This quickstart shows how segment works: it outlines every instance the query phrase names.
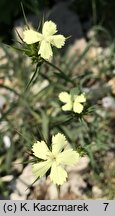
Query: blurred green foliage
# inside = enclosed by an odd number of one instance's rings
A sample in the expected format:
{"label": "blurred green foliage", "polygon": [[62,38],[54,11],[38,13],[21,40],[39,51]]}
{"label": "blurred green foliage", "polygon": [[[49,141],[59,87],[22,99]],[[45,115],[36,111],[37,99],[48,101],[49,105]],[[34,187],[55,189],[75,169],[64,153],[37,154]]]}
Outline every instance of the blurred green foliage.
{"label": "blurred green foliage", "polygon": [[7,0],[1,0],[0,3],[0,23],[9,24],[11,24],[16,18],[20,16],[22,17],[22,15],[21,4],[22,2],[25,7],[25,9],[27,13],[30,12],[37,12],[37,10],[38,10],[44,9],[44,7],[48,6],[49,2],[48,0],[43,0],[45,1],[39,0],[12,0],[9,5],[9,1]]}
{"label": "blurred green foliage", "polygon": [[[4,52],[4,56],[1,57],[0,74],[1,79],[3,82],[0,86],[1,92],[7,102],[1,111],[0,122],[1,127],[0,130],[0,175],[2,176],[13,173],[14,178],[18,175],[13,166],[13,161],[20,159],[23,164],[29,163],[29,157],[28,150],[31,154],[31,148],[34,141],[44,139],[50,144],[52,134],[54,134],[60,131],[65,135],[72,146],[79,151],[81,155],[85,152],[89,155],[91,168],[98,176],[102,167],[101,160],[99,164],[99,158],[113,148],[112,143],[114,142],[113,133],[113,128],[109,125],[113,117],[111,112],[108,112],[102,105],[102,98],[108,96],[113,96],[111,91],[106,84],[108,80],[113,77],[114,70],[111,66],[115,59],[113,54],[114,50],[112,45],[108,48],[110,49],[109,56],[106,57],[106,65],[103,64],[103,60],[99,55],[97,59],[88,59],[87,54],[92,47],[92,43],[89,43],[83,53],[77,56],[75,55],[71,57],[71,59],[67,61],[67,53],[62,57],[58,55],[53,59],[53,64],[58,66],[62,70],[64,71],[64,74],[59,73],[59,71],[51,65],[43,64],[38,74],[27,90],[25,90],[35,70],[35,67],[30,60],[21,53],[1,44],[1,48]],[[70,91],[70,89],[76,87],[81,91],[87,91],[87,100],[86,111],[84,110],[83,115],[75,115],[72,113],[66,112],[66,113],[61,110],[61,104],[58,98],[58,94],[63,91]],[[11,147],[6,148],[3,141],[5,135],[9,136],[11,141]],[[93,67],[97,68],[98,73],[93,73]],[[1,194],[5,195],[1,185]],[[83,61],[87,61],[85,65],[83,65]],[[94,88],[93,89],[93,85],[98,87]]]}
{"label": "blurred green foliage", "polygon": [[[18,19],[23,17],[23,15],[21,7],[21,2],[23,3],[26,15],[30,14],[34,14],[38,16],[40,15],[41,11],[43,11],[47,8],[51,8],[55,3],[54,0],[43,0],[45,1],[39,0],[12,0],[9,5],[9,0],[1,0],[0,3],[0,34],[1,40],[6,42],[7,40],[7,43],[12,43],[11,38],[12,40],[12,34],[11,30],[14,26],[15,21]],[[81,24],[88,23],[89,21],[89,24],[84,31],[87,31],[90,26],[91,28],[91,25],[96,25],[98,24],[108,29],[113,36],[115,35],[115,30],[114,26],[115,20],[115,12],[114,14],[115,8],[115,3],[113,0],[107,1],[109,0],[79,0],[75,1],[70,5],[70,9],[77,13],[81,21]]]}
{"label": "blurred green foliage", "polygon": [[9,0],[1,0],[0,3],[0,40],[1,40],[6,43],[11,44],[12,42],[12,30],[14,26],[16,20],[17,20],[23,17],[22,9],[21,7],[21,3],[23,4],[26,15],[31,14],[33,14],[39,16],[41,10],[45,11],[44,10],[45,7],[49,7],[50,5],[50,1],[48,0],[43,0],[45,1],[39,0],[12,0],[9,4]]}
{"label": "blurred green foliage", "polygon": [[[2,177],[12,173],[15,179],[20,173],[14,167],[12,163],[18,159],[22,162],[23,166],[27,163],[29,163],[29,157],[31,153],[31,147],[34,141],[44,139],[50,144],[52,134],[56,133],[60,131],[65,135],[72,146],[79,151],[82,156],[85,153],[89,155],[90,161],[90,170],[88,174],[89,182],[94,181],[102,187],[106,196],[111,199],[114,198],[114,187],[111,183],[111,179],[115,180],[115,174],[114,169],[109,170],[109,167],[106,167],[104,160],[108,151],[114,151],[113,143],[115,142],[114,137],[114,112],[110,110],[105,109],[102,104],[102,99],[107,96],[114,97],[112,90],[107,86],[107,82],[112,79],[115,73],[114,65],[115,63],[115,48],[114,43],[108,43],[109,54],[105,55],[105,50],[97,57],[93,59],[88,59],[87,55],[93,43],[89,43],[82,54],[72,56],[70,60],[67,61],[67,52],[63,57],[58,55],[53,60],[53,64],[56,65],[64,71],[64,74],[59,73],[59,71],[51,66],[44,63],[41,68],[41,69],[25,93],[25,90],[35,70],[35,66],[30,61],[30,60],[21,53],[13,49],[1,44],[0,48],[4,53],[4,55],[0,57],[0,96],[2,95],[6,101],[5,105],[0,110],[0,176]],[[113,34],[115,17],[114,13],[115,7],[115,2],[111,0],[77,0],[79,1],[74,1],[71,7],[79,16],[82,22],[91,19],[93,24],[101,24],[110,29]],[[62,91],[70,91],[70,89],[76,87],[81,91],[87,91],[87,103],[83,115],[79,116],[68,113],[64,113],[61,109],[61,104],[58,99],[58,94]],[[12,0],[9,5],[9,0],[0,0],[0,30],[6,31],[9,38],[9,35],[6,26],[13,25],[13,23],[17,18],[22,17],[22,10],[20,6],[20,0]],[[54,1],[44,0],[22,0],[26,14],[35,12],[39,16],[39,11],[47,7],[51,7]],[[10,193],[10,189],[7,184],[0,179],[0,194],[7,198]],[[10,138],[11,143],[10,147],[6,147],[3,140],[6,135]],[[92,70],[96,68],[97,74]],[[85,60],[85,66],[83,63]]]}
{"label": "blurred green foliage", "polygon": [[87,22],[89,19],[92,23],[92,25],[96,25],[98,24],[105,27],[106,28],[110,31],[115,34],[115,30],[114,26],[115,20],[115,12],[114,14],[115,8],[115,1],[111,0],[107,1],[109,0],[77,0],[77,1],[75,0],[72,5],[71,7],[79,16],[82,22]]}

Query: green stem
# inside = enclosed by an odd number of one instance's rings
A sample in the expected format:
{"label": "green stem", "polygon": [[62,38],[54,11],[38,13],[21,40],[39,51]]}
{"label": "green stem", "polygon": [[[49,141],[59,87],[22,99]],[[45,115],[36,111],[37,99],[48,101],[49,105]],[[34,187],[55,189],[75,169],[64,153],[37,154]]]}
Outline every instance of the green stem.
{"label": "green stem", "polygon": [[92,6],[93,20],[93,24],[96,25],[97,20],[96,7],[96,1],[94,0],[92,0]]}
{"label": "green stem", "polygon": [[36,75],[39,71],[40,70],[40,66],[37,64],[35,71],[33,74],[32,78],[31,78],[26,87],[24,93],[26,92],[31,84],[34,80],[36,76]]}
{"label": "green stem", "polygon": [[59,68],[50,62],[44,59],[43,59],[46,63],[54,68],[59,71],[59,72],[63,74],[64,72]]}
{"label": "green stem", "polygon": [[73,118],[74,117],[68,117],[66,120],[62,121],[58,121],[55,123],[56,122],[52,123],[52,127],[55,127],[66,123],[71,121]]}
{"label": "green stem", "polygon": [[66,75],[62,70],[52,63],[44,59],[43,59],[45,63],[46,63],[50,66],[54,68],[61,73],[63,77],[61,78],[63,78],[67,81],[73,83],[73,81],[68,78],[70,77],[66,76]]}
{"label": "green stem", "polygon": [[60,195],[60,185],[56,185],[58,194],[58,200],[60,197],[59,198]]}

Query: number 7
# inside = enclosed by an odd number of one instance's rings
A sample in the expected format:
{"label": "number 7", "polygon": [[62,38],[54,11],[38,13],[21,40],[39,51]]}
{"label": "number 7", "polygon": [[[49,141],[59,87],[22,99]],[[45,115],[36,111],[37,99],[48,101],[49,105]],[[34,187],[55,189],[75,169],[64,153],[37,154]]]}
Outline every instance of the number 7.
{"label": "number 7", "polygon": [[109,204],[110,203],[103,203],[105,206],[104,211],[106,211]]}

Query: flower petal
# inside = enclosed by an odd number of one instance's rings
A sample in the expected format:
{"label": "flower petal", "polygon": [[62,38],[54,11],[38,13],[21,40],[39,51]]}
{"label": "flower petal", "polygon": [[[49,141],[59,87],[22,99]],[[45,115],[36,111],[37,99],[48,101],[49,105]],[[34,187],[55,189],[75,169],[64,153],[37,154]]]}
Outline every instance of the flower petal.
{"label": "flower petal", "polygon": [[54,184],[61,185],[66,181],[67,176],[67,172],[60,166],[56,164],[56,163],[55,161],[52,165],[51,170],[50,177]]}
{"label": "flower petal", "polygon": [[56,47],[58,48],[62,48],[60,47],[64,46],[66,38],[62,35],[53,35],[55,36],[51,36],[51,44]]}
{"label": "flower petal", "polygon": [[73,111],[76,113],[80,114],[83,110],[83,105],[79,103],[75,100],[74,104],[73,105]]}
{"label": "flower petal", "polygon": [[57,27],[55,23],[51,21],[46,21],[43,26],[42,32],[43,36],[48,37],[46,36],[51,36],[57,32]]}
{"label": "flower petal", "polygon": [[78,96],[75,96],[75,101],[81,103],[87,102],[86,101],[86,96],[85,98],[84,94],[82,94]]}
{"label": "flower petal", "polygon": [[60,102],[61,101],[65,103],[68,103],[66,102],[71,101],[71,95],[69,93],[65,92],[61,92],[59,95]]}
{"label": "flower petal", "polygon": [[28,44],[31,44],[41,41],[42,37],[42,34],[38,33],[38,32],[31,29],[29,30],[25,30],[23,33],[23,41]]}
{"label": "flower petal", "polygon": [[40,48],[38,54],[40,54],[42,58],[46,59],[46,60],[50,59],[50,56],[51,58],[53,54],[52,49],[50,43],[44,40],[43,40],[40,45]]}
{"label": "flower petal", "polygon": [[67,143],[66,139],[64,135],[60,133],[56,134],[56,135],[52,137],[52,152],[54,155],[57,154],[62,151],[62,150]]}
{"label": "flower petal", "polygon": [[60,102],[61,101],[63,102],[66,103],[63,107],[62,105],[62,110],[67,111],[73,110],[72,109],[72,104],[71,95],[66,92],[61,92],[59,95]]}
{"label": "flower petal", "polygon": [[63,104],[62,109],[64,111],[71,111],[72,109],[72,103],[68,103],[64,105]]}
{"label": "flower petal", "polygon": [[53,163],[49,160],[41,162],[40,162],[32,165],[32,169],[34,174],[35,174],[36,177],[42,177],[50,168],[52,164]]}
{"label": "flower petal", "polygon": [[73,165],[77,163],[79,159],[79,153],[75,151],[72,149],[67,149],[69,150],[65,150],[61,153],[58,154],[60,155],[58,155],[56,160],[58,164],[62,163],[61,164],[69,165]]}
{"label": "flower petal", "polygon": [[47,156],[49,155],[50,151],[47,146],[45,142],[43,141],[39,142],[38,140],[35,144],[34,142],[33,148],[32,146],[33,154],[37,157],[41,159],[46,160],[47,160]]}

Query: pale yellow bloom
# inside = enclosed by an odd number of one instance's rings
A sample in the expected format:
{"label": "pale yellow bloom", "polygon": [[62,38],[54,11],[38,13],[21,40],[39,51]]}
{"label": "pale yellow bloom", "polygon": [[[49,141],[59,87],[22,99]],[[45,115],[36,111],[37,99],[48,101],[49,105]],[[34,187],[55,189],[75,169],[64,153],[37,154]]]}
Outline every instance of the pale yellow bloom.
{"label": "pale yellow bloom", "polygon": [[59,95],[60,102],[61,101],[66,104],[62,106],[62,110],[65,111],[72,111],[79,114],[82,112],[84,107],[83,107],[82,103],[86,102],[86,98],[84,94],[78,95],[74,94],[76,95],[72,95],[66,92],[61,92]]}
{"label": "pale yellow bloom", "polygon": [[63,167],[65,165],[74,165],[79,159],[79,153],[78,153],[72,149],[63,150],[67,143],[66,139],[64,135],[60,133],[59,133],[52,137],[52,150],[51,152],[44,141],[43,141],[34,143],[32,150],[33,150],[33,154],[37,157],[43,160],[42,162],[39,162],[35,164],[33,164],[33,171],[37,178],[38,177],[42,177],[51,167],[50,178],[54,184],[62,185],[66,180],[67,176],[67,172],[66,171]]}
{"label": "pale yellow bloom", "polygon": [[53,56],[52,47],[53,46],[58,47],[56,48],[61,48],[65,43],[66,38],[62,35],[61,34],[57,35],[53,35],[56,33],[57,33],[57,27],[55,23],[51,21],[46,21],[43,26],[42,31],[42,33],[40,33],[32,29],[25,30],[23,33],[23,41],[28,44],[32,44],[38,42],[40,43],[40,48],[39,46],[38,54],[40,54],[42,58],[48,60]]}

